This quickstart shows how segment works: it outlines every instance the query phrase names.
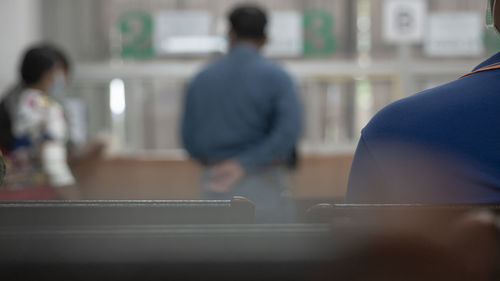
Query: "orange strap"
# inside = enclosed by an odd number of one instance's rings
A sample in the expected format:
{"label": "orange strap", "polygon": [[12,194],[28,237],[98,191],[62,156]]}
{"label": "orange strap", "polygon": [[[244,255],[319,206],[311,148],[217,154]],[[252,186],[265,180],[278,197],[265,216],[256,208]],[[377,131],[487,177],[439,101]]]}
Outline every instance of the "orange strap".
{"label": "orange strap", "polygon": [[500,62],[498,63],[497,63],[481,68],[469,73],[462,76],[459,78],[462,78],[478,73],[493,70],[500,69]]}

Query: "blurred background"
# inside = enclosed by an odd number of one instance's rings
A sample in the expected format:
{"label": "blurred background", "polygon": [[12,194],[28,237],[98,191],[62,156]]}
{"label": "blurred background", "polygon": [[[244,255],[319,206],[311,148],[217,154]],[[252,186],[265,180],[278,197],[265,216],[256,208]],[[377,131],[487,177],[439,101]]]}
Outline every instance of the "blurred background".
{"label": "blurred background", "polygon": [[[221,0],[1,0],[0,7],[0,89],[5,89],[16,82],[19,58],[27,46],[42,41],[55,43],[66,50],[74,62],[75,70],[66,102],[72,142],[83,144],[95,139],[105,140],[107,147],[103,156],[72,167],[86,199],[199,199],[198,187],[200,167],[190,161],[182,148],[179,136],[179,125],[184,89],[188,81],[207,63],[226,51],[226,15],[230,8],[241,1]],[[271,14],[270,44],[265,51],[266,55],[281,63],[294,77],[300,90],[304,114],[304,129],[300,147],[300,166],[293,176],[293,196],[304,207],[319,201],[341,201],[344,195],[351,161],[361,130],[375,113],[390,102],[457,78],[466,73],[486,57],[500,50],[500,43],[493,30],[487,30],[484,22],[486,1],[454,0],[268,0],[256,2],[267,8]]]}

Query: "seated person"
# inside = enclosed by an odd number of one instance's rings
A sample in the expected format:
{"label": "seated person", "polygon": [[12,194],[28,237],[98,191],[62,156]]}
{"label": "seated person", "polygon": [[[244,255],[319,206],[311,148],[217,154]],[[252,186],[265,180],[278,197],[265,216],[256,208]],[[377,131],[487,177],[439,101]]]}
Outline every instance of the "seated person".
{"label": "seated person", "polygon": [[[442,86],[422,92],[391,104],[379,112],[362,131],[362,136],[357,149],[351,170],[346,199],[347,203],[491,203],[500,202],[500,52],[478,66],[474,71],[457,80]],[[500,22],[500,6],[492,2],[494,28],[499,30]]]}

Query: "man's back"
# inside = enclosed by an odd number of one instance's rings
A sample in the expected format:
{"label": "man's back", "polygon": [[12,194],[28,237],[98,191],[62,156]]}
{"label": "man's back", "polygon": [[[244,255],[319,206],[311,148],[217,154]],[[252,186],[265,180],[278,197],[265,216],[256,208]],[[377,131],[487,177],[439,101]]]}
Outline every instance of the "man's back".
{"label": "man's back", "polygon": [[[450,83],[415,95],[390,105],[377,114],[363,131],[361,140],[352,166],[348,189],[347,201],[354,203],[472,203],[495,202],[500,200],[500,93],[500,69],[473,74]],[[483,63],[480,67],[500,61],[500,54]]]}
{"label": "man's back", "polygon": [[[249,45],[242,44],[237,46],[227,55],[205,69],[190,84],[187,95],[183,127],[183,140],[186,147],[192,156],[203,163],[212,163],[230,158],[241,157],[242,162],[249,165],[266,164],[270,161],[281,160],[286,160],[297,140],[300,128],[299,108],[294,86],[291,79],[282,69],[260,56],[257,50]],[[258,149],[259,146],[266,147],[266,142],[270,142],[267,148]],[[248,151],[253,151],[259,155],[249,155]],[[267,159],[253,159],[257,157]]]}

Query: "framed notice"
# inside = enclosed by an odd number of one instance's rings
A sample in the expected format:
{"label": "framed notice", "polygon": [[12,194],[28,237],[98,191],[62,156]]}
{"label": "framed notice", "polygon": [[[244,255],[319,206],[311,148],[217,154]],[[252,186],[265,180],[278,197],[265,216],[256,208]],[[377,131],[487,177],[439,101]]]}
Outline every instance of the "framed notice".
{"label": "framed notice", "polygon": [[270,14],[270,21],[268,27],[268,31],[269,42],[265,49],[265,54],[269,56],[278,57],[295,57],[302,56],[303,52],[303,22],[301,13],[294,11],[281,11],[279,12],[274,12]]}
{"label": "framed notice", "polygon": [[424,48],[426,55],[433,57],[454,57],[458,56],[465,57],[473,57],[482,55],[484,51],[483,38],[483,19],[480,13],[474,12],[460,12],[458,13],[435,13],[430,15],[426,35]]}
{"label": "framed notice", "polygon": [[226,48],[227,42],[223,37],[211,35],[214,22],[214,18],[211,13],[204,11],[161,11],[155,14],[154,47],[157,54],[162,55],[179,55],[202,54],[222,51]]}

